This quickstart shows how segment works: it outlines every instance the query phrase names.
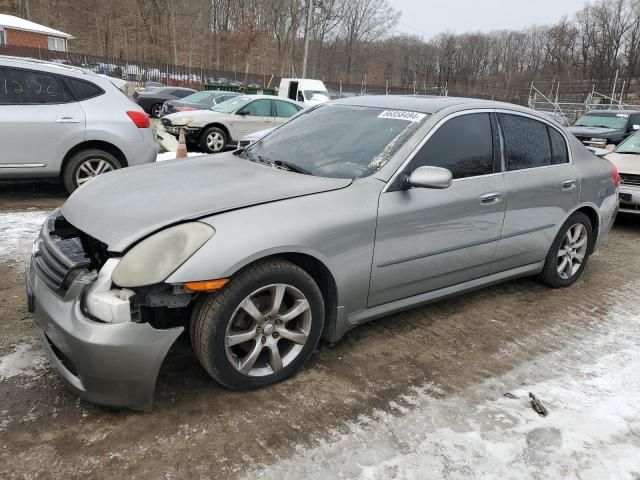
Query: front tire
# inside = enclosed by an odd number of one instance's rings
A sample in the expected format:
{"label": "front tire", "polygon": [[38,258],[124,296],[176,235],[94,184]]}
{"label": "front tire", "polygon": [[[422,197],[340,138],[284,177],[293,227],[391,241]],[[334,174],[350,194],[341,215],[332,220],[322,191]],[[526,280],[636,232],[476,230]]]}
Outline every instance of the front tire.
{"label": "front tire", "polygon": [[101,174],[121,168],[122,166],[118,159],[114,156],[106,151],[95,149],[91,149],[78,152],[71,158],[64,168],[62,175],[62,179],[66,190],[70,194],[83,184]]}
{"label": "front tire", "polygon": [[200,139],[200,146],[202,150],[209,154],[222,152],[226,148],[228,141],[227,135],[222,129],[215,127],[209,127],[202,132]]}
{"label": "front tire", "polygon": [[267,260],[250,266],[238,274],[218,294],[209,294],[199,299],[193,311],[191,322],[191,341],[196,356],[207,372],[222,385],[232,389],[243,390],[255,389],[279,382],[293,376],[311,356],[320,338],[324,320],[324,303],[319,287],[303,269],[285,260]]}
{"label": "front tire", "polygon": [[590,254],[593,238],[593,227],[588,216],[581,212],[575,212],[564,223],[553,242],[544,264],[543,270],[539,275],[539,279],[544,283],[554,288],[568,287],[578,279],[585,267]]}

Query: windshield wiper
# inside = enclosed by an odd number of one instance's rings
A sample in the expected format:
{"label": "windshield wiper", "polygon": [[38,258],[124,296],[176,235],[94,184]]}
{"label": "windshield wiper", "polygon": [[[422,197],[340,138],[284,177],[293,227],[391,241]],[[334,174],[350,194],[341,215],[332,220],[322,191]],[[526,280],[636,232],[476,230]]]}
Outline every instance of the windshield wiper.
{"label": "windshield wiper", "polygon": [[271,160],[266,158],[262,156],[258,156],[258,160],[262,162],[274,165],[278,167],[284,167],[290,171],[297,173],[309,175],[314,175],[309,171],[304,169],[290,162],[279,160]]}

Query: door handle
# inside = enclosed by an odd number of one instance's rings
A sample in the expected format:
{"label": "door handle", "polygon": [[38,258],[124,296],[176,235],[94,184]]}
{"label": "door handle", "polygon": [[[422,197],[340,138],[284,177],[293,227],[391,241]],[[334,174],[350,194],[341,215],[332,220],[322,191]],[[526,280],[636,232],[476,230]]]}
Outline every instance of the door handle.
{"label": "door handle", "polygon": [[575,189],[577,184],[576,180],[572,179],[568,180],[566,180],[561,183],[561,186],[562,190],[569,191]]}
{"label": "door handle", "polygon": [[56,123],[66,123],[75,124],[79,123],[79,119],[78,118],[68,117],[61,117],[57,119],[56,118]]}
{"label": "door handle", "polygon": [[502,200],[502,193],[498,192],[490,192],[492,193],[488,193],[481,195],[479,198],[481,206],[482,205],[493,205],[501,202]]}

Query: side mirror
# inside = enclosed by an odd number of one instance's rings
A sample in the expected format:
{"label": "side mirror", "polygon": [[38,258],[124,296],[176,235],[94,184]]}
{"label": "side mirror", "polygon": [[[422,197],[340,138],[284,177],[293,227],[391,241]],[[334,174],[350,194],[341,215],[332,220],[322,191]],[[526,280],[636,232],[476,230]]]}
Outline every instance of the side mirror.
{"label": "side mirror", "polygon": [[242,109],[235,114],[239,115],[244,116],[251,114],[250,113],[248,110]]}
{"label": "side mirror", "polygon": [[449,187],[452,182],[452,173],[448,169],[430,166],[423,166],[415,169],[410,175],[408,179],[408,184],[413,187],[418,188],[445,189]]}

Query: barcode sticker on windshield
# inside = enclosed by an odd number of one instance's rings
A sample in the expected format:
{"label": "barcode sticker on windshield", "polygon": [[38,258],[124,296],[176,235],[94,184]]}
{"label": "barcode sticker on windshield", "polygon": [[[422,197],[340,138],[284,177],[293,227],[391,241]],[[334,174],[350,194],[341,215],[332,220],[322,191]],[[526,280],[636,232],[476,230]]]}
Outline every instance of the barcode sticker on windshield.
{"label": "barcode sticker on windshield", "polygon": [[623,118],[627,118],[630,116],[627,114],[618,114],[615,116]]}
{"label": "barcode sticker on windshield", "polygon": [[392,110],[390,111],[384,111],[378,115],[378,118],[382,118],[402,120],[406,121],[415,122],[419,122],[423,120],[426,115],[422,113],[407,111]]}

